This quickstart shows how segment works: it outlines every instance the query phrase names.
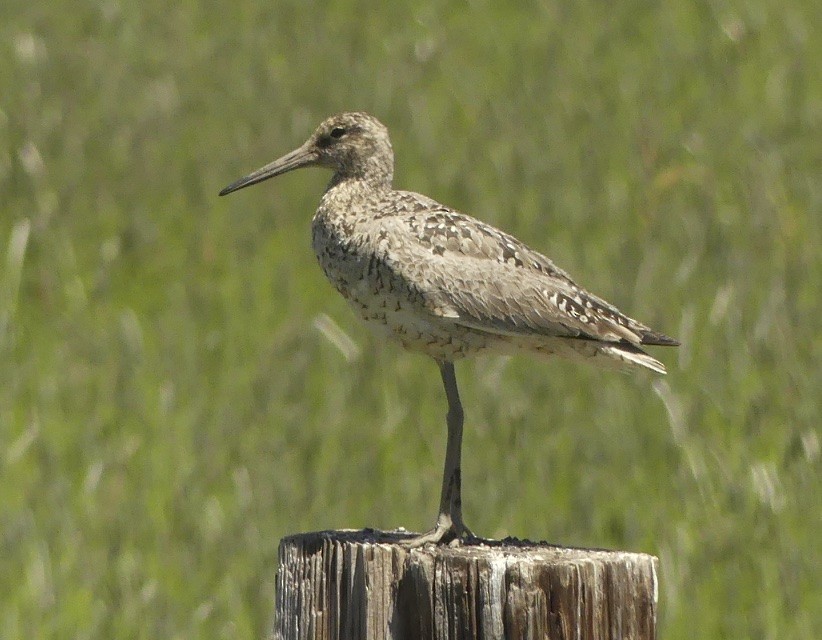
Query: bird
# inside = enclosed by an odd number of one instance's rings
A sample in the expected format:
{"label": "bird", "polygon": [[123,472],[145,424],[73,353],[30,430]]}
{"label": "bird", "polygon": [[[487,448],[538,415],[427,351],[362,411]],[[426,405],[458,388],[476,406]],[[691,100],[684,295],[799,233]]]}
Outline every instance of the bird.
{"label": "bird", "polygon": [[438,515],[433,529],[403,541],[410,548],[432,543],[457,545],[478,539],[463,521],[461,468],[464,413],[458,389],[454,363],[460,359],[483,354],[532,354],[570,358],[619,369],[645,369],[665,375],[665,365],[644,351],[643,346],[677,346],[680,342],[625,315],[614,306],[582,288],[551,260],[504,231],[418,193],[393,189],[394,155],[387,127],[366,112],[345,112],[326,118],[301,146],[223,188],[220,197],[299,168],[317,166],[333,171],[312,221],[312,247],[325,276],[366,324],[411,351],[432,357],[438,365],[447,401],[447,441]]}

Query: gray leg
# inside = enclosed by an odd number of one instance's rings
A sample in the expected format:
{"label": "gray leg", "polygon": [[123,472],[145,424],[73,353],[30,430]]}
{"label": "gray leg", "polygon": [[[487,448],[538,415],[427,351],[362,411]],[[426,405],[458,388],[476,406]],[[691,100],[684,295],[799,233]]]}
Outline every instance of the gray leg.
{"label": "gray leg", "polygon": [[445,540],[459,540],[464,536],[474,537],[465,526],[462,517],[461,488],[461,450],[464,416],[459,396],[453,362],[438,362],[448,401],[447,426],[448,430],[445,461],[438,518],[435,528],[405,543],[413,547],[420,546],[429,542],[437,543]]}

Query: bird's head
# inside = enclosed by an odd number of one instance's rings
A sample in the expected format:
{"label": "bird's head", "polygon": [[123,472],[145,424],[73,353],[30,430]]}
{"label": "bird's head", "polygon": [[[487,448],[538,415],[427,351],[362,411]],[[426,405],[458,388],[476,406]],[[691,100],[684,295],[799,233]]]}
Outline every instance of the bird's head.
{"label": "bird's head", "polygon": [[224,195],[298,168],[310,166],[320,166],[334,170],[333,184],[348,179],[357,179],[371,182],[378,186],[390,186],[393,174],[393,153],[387,129],[374,117],[362,112],[348,112],[329,117],[321,123],[305,143],[293,151],[225,187],[219,194]]}

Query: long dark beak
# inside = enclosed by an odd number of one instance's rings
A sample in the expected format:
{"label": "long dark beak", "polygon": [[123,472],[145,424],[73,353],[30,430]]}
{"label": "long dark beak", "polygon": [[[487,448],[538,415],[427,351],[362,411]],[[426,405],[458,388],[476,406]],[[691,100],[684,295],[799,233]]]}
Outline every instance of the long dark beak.
{"label": "long dark beak", "polygon": [[313,147],[307,143],[297,149],[230,184],[220,191],[219,195],[223,196],[248,186],[253,185],[268,179],[302,167],[313,165],[317,163],[317,153]]}

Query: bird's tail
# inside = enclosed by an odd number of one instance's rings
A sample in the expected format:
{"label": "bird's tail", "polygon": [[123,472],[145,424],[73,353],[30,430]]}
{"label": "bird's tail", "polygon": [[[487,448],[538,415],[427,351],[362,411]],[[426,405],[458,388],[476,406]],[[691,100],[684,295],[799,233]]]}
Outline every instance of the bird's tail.
{"label": "bird's tail", "polygon": [[555,338],[546,338],[512,341],[519,350],[531,353],[535,352],[548,356],[558,356],[580,361],[586,361],[598,366],[626,371],[634,370],[640,368],[648,369],[659,374],[667,374],[666,369],[663,363],[654,358],[638,347],[626,341],[618,342],[608,342],[590,339],[553,337]]}
{"label": "bird's tail", "polygon": [[664,364],[637,347],[629,344],[621,343],[614,344],[599,344],[598,348],[601,353],[632,367],[637,366],[649,369],[655,372],[663,375],[667,373]]}

